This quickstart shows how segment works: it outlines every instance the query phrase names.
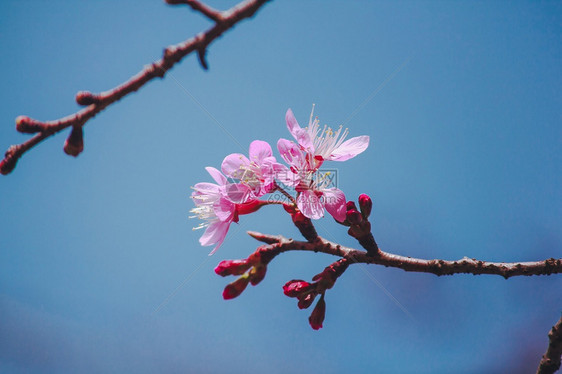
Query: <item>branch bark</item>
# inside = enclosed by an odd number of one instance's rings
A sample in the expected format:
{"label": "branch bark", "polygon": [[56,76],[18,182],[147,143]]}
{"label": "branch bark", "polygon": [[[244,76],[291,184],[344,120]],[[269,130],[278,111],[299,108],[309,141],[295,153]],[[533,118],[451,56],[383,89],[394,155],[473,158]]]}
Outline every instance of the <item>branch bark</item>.
{"label": "branch bark", "polygon": [[[118,101],[125,96],[136,91],[154,78],[163,78],[167,71],[186,56],[195,51],[197,52],[202,66],[206,69],[205,53],[207,46],[236,24],[246,18],[252,17],[261,6],[269,0],[246,0],[224,12],[217,11],[197,1],[189,0],[180,1],[168,0],[169,4],[187,4],[193,9],[216,22],[213,27],[183,42],[165,48],[162,58],[148,65],[137,74],[117,87],[99,94],[81,91],[76,96],[76,101],[85,108],[73,114],[56,120],[43,122],[24,116],[19,116],[16,120],[16,128],[19,132],[36,134],[24,143],[10,146],[6,152],[4,158],[0,163],[0,173],[4,175],[9,174],[14,169],[19,158],[26,152],[47,138],[69,127],[80,128],[88,121],[108,106]],[[82,144],[71,145],[72,151],[66,153],[74,156],[78,155],[77,149],[81,150]],[[66,143],[72,143],[70,137]]]}
{"label": "branch bark", "polygon": [[380,250],[378,255],[372,256],[363,251],[343,246],[320,237],[311,242],[297,241],[278,235],[271,235],[248,231],[248,234],[258,240],[268,244],[279,243],[282,252],[297,250],[320,252],[336,256],[349,258],[358,263],[375,264],[397,268],[410,272],[432,273],[438,276],[464,273],[476,275],[483,274],[499,275],[505,278],[516,276],[547,275],[562,273],[562,259],[556,259],[552,258],[533,262],[491,262],[473,259],[465,257],[455,261],[448,261],[439,259],[427,260],[397,255]]}
{"label": "branch bark", "polygon": [[555,373],[559,369],[561,365],[562,351],[562,315],[560,320],[553,326],[548,335],[549,339],[549,345],[545,354],[543,355],[536,373],[539,374],[548,374]]}

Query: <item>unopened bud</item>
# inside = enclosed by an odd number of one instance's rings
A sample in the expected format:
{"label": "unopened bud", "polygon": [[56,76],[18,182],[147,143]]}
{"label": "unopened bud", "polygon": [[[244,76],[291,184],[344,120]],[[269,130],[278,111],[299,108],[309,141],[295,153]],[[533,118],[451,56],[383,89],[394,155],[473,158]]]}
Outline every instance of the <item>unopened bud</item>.
{"label": "unopened bud", "polygon": [[236,275],[241,275],[245,273],[251,266],[246,260],[225,260],[220,262],[214,270],[216,274],[221,276]]}
{"label": "unopened bud", "polygon": [[309,322],[311,327],[315,330],[320,330],[318,329],[322,328],[325,315],[326,306],[324,298],[324,294],[322,294],[322,295],[309,318]]}
{"label": "unopened bud", "polygon": [[237,297],[238,296],[244,291],[247,286],[249,282],[249,277],[247,276],[242,276],[235,281],[231,283],[226,286],[223,292],[223,298],[226,300],[232,299]]}
{"label": "unopened bud", "polygon": [[366,219],[370,216],[372,208],[372,201],[370,197],[369,196],[365,194],[361,194],[358,200],[361,212],[364,218]]}
{"label": "unopened bud", "polygon": [[347,201],[346,205],[346,209],[347,211],[352,210],[357,210],[357,208],[354,202],[352,201]]}
{"label": "unopened bud", "polygon": [[286,296],[291,297],[297,297],[300,295],[310,291],[316,286],[307,282],[303,280],[292,280],[288,282],[283,286],[283,291]]}
{"label": "unopened bud", "polygon": [[346,214],[347,221],[352,225],[358,225],[362,222],[363,218],[360,212],[352,209],[353,210],[348,210]]}
{"label": "unopened bud", "polygon": [[22,116],[16,117],[16,131],[23,133],[35,133],[43,131],[45,126],[42,122],[33,119],[27,116]]}
{"label": "unopened bud", "polygon": [[84,147],[83,138],[83,131],[82,126],[73,126],[73,127],[69,136],[66,140],[63,148],[65,153],[72,156],[76,157],[82,152]]}
{"label": "unopened bud", "polygon": [[99,101],[99,96],[87,91],[81,91],[77,93],[76,97],[76,101],[79,105],[86,106],[100,102]]}
{"label": "unopened bud", "polygon": [[15,158],[8,158],[1,161],[0,162],[0,174],[5,175],[9,174],[15,167],[16,163],[17,162]]}
{"label": "unopened bud", "polygon": [[317,294],[316,292],[312,292],[300,297],[299,296],[298,307],[300,309],[307,309],[314,301]]}
{"label": "unopened bud", "polygon": [[260,266],[253,267],[249,274],[250,279],[250,283],[254,286],[260,283],[264,278],[266,274],[267,268],[266,266],[262,265]]}

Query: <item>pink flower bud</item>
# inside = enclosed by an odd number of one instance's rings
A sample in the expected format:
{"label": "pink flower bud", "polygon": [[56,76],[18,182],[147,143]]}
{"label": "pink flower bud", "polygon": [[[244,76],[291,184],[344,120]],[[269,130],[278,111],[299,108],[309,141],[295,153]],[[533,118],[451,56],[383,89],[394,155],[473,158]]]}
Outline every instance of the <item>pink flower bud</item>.
{"label": "pink flower bud", "polygon": [[296,297],[311,290],[315,285],[302,280],[292,280],[287,282],[283,287],[284,294],[289,297]]}
{"label": "pink flower bud", "polygon": [[251,266],[246,260],[225,260],[220,262],[214,270],[216,274],[221,276],[236,275],[241,275],[247,271]]}
{"label": "pink flower bud", "polygon": [[238,296],[244,291],[247,286],[249,282],[249,277],[247,276],[242,276],[235,281],[231,283],[226,286],[223,292],[223,298],[226,300],[232,299]]}
{"label": "pink flower bud", "polygon": [[365,194],[361,194],[358,199],[361,212],[364,218],[366,219],[370,216],[372,208],[372,202],[371,198],[367,195]]}
{"label": "pink flower bud", "polygon": [[309,322],[311,326],[314,330],[318,330],[323,327],[322,326],[325,316],[326,305],[324,300],[324,296],[322,293],[322,295],[309,318]]}

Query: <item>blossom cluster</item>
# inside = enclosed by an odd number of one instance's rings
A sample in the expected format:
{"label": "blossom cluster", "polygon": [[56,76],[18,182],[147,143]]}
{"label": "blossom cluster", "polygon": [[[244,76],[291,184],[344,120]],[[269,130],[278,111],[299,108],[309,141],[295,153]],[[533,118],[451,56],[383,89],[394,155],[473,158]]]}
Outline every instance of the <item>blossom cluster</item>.
{"label": "blossom cluster", "polygon": [[[248,156],[237,153],[230,154],[224,158],[220,171],[212,167],[205,168],[216,183],[197,183],[191,196],[195,204],[191,212],[203,221],[197,228],[206,228],[199,241],[204,246],[215,246],[211,255],[222,245],[232,222],[238,222],[240,215],[255,212],[264,205],[280,202],[263,199],[264,195],[279,191],[290,198],[294,209],[308,219],[318,219],[323,217],[325,210],[339,222],[345,222],[347,212],[345,195],[341,190],[331,185],[326,175],[318,172],[325,161],[346,161],[365,151],[369,143],[369,136],[360,136],[347,139],[348,131],[341,126],[335,131],[327,126],[320,127],[318,118],[314,118],[314,105],[307,127],[302,128],[298,123],[291,109],[287,110],[285,119],[288,129],[295,141],[280,138],[277,143],[277,148],[285,164],[279,163],[273,154],[272,148],[266,141],[256,140],[250,144]],[[290,195],[283,187],[291,188],[295,196]]]}

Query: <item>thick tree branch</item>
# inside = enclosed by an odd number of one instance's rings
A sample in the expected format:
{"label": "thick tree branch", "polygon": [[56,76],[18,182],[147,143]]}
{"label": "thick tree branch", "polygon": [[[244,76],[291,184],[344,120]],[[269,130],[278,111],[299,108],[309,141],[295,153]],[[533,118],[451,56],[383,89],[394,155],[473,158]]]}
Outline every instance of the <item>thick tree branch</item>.
{"label": "thick tree branch", "polygon": [[552,258],[540,261],[511,263],[501,262],[490,262],[472,259],[466,257],[456,261],[447,261],[438,259],[430,260],[414,258],[388,253],[381,250],[378,255],[372,256],[363,251],[343,246],[320,237],[311,242],[297,241],[280,236],[268,235],[255,232],[248,232],[248,234],[258,240],[268,244],[279,243],[280,252],[296,250],[319,252],[341,257],[347,257],[358,263],[375,264],[402,269],[406,271],[430,273],[440,276],[464,273],[476,275],[483,274],[501,275],[506,279],[513,276],[548,275],[562,273],[562,259],[556,259]]}
{"label": "thick tree branch", "polygon": [[[156,77],[162,78],[168,70],[190,53],[197,51],[202,66],[206,69],[205,52],[208,45],[243,19],[251,17],[268,0],[245,0],[227,11],[219,12],[197,1],[168,1],[168,3],[175,4],[184,3],[216,22],[213,27],[181,43],[166,48],[161,59],[147,66],[137,74],[119,86],[115,88],[99,94],[94,94],[87,92],[79,92],[76,97],[77,103],[87,107],[73,114],[54,121],[38,121],[25,116],[19,116],[16,120],[16,130],[25,133],[36,133],[33,137],[21,144],[10,146],[0,164],[0,173],[6,175],[14,169],[19,158],[26,152],[45,139],[71,126],[75,128],[82,127],[88,121],[108,106],[118,101],[125,96],[137,90]],[[65,150],[69,155],[77,156],[84,144],[72,144],[73,139],[69,138],[66,143],[70,143],[69,151]],[[74,139],[78,138],[75,131]]]}
{"label": "thick tree branch", "polygon": [[559,369],[561,365],[562,351],[562,315],[560,320],[553,326],[548,335],[549,339],[549,345],[545,354],[543,355],[536,373],[539,374],[548,374],[555,373]]}

